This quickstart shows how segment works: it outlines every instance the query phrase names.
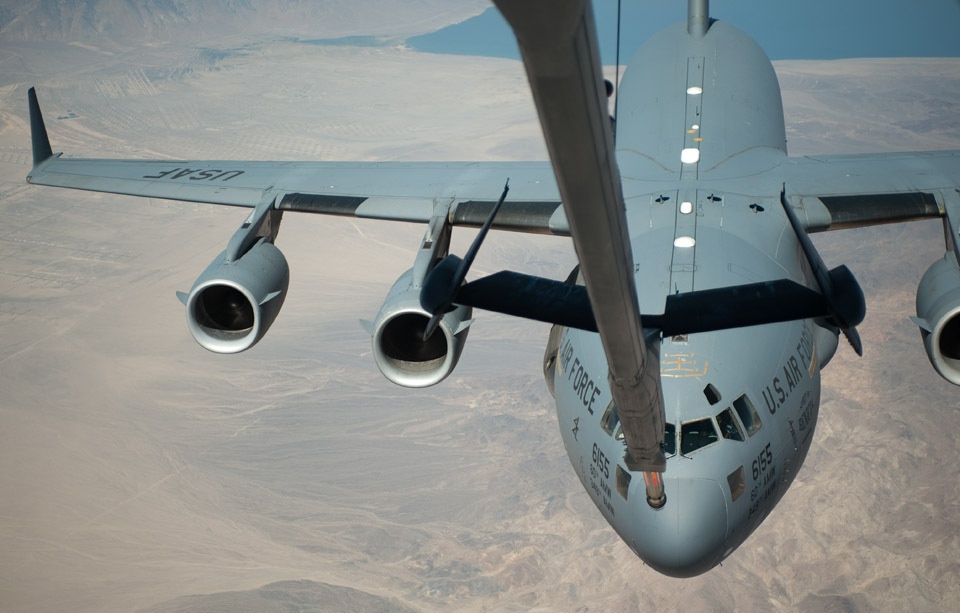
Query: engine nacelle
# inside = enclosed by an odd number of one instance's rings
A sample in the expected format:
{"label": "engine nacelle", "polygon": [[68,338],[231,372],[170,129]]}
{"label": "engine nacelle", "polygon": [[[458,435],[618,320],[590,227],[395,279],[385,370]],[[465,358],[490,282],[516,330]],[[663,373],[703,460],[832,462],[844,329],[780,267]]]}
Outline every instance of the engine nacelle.
{"label": "engine nacelle", "polygon": [[371,329],[374,356],[378,367],[383,375],[392,382],[407,387],[426,387],[440,382],[452,372],[458,361],[471,324],[472,308],[458,305],[443,317],[439,325],[429,339],[423,341],[423,333],[432,316],[420,306],[420,288],[413,286],[413,270],[403,274],[392,287]]}
{"label": "engine nacelle", "polygon": [[960,268],[953,253],[949,251],[944,258],[934,263],[925,273],[918,287],[916,303],[918,316],[916,321],[919,325],[927,354],[933,366],[942,377],[954,384],[960,385]]}
{"label": "engine nacelle", "polygon": [[286,296],[289,280],[289,268],[284,256],[274,244],[265,239],[261,239],[238,260],[227,261],[223,251],[198,278],[185,300],[188,327],[195,340],[204,348],[217,353],[236,353],[248,349],[261,339],[277,316]]}

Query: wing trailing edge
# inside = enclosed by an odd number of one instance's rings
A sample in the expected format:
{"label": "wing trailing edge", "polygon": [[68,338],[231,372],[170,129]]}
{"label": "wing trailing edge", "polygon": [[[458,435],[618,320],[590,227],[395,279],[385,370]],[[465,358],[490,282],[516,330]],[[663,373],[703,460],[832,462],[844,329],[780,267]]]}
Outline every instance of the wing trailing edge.
{"label": "wing trailing edge", "polygon": [[945,213],[944,200],[957,189],[960,175],[960,150],[859,154],[790,158],[780,169],[790,192],[790,200],[805,217],[802,221],[806,231],[811,233],[943,217]]}

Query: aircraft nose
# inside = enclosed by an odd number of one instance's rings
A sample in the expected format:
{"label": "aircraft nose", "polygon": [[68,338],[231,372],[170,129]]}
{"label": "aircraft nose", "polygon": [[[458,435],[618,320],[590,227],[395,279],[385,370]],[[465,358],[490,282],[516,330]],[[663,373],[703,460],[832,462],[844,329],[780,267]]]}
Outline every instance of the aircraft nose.
{"label": "aircraft nose", "polygon": [[691,577],[704,573],[722,560],[727,532],[727,508],[724,492],[719,483],[710,479],[667,479],[665,483],[667,501],[663,508],[654,510],[644,500],[638,507],[639,515],[633,545],[639,557],[658,572],[675,577]]}

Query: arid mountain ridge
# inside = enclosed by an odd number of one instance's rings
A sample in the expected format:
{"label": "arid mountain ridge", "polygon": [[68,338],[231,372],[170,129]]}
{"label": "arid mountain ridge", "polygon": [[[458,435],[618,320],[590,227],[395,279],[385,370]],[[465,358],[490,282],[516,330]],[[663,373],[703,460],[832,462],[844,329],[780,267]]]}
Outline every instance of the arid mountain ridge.
{"label": "arid mountain ridge", "polygon": [[372,36],[384,35],[399,40],[407,36],[429,32],[480,13],[488,4],[480,0],[331,0],[320,2],[300,0],[206,0],[199,2],[184,0],[30,0],[20,1],[3,0],[0,4],[0,38],[13,41],[81,42],[102,45],[114,45],[124,42],[152,45],[171,42],[196,43],[210,37],[234,37],[241,40],[266,37],[333,38],[359,35]]}

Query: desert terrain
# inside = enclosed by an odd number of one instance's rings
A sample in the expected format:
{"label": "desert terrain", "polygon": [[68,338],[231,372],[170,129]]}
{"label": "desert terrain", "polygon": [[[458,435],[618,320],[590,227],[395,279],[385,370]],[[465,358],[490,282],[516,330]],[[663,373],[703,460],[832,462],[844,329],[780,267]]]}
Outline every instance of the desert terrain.
{"label": "desert terrain", "polygon": [[[32,187],[24,183],[31,161],[25,90],[36,84],[54,149],[74,156],[305,160],[518,160],[547,158],[520,63],[509,60],[416,53],[400,45],[323,45],[249,33],[219,37],[212,27],[201,44],[60,38],[40,41],[5,34],[0,43],[0,609],[7,611],[608,611],[612,610],[761,611],[938,611],[960,609],[960,493],[955,476],[960,457],[960,392],[932,371],[913,323],[915,288],[926,267],[943,254],[942,228],[937,221],[816,236],[828,265],[848,264],[868,296],[862,359],[844,345],[826,370],[820,421],[809,457],[792,488],[758,531],[720,567],[694,580],[668,579],[643,566],[607,525],[580,486],[564,453],[540,364],[548,326],[480,313],[456,372],[439,386],[419,391],[396,387],[379,376],[359,319],[374,317],[392,282],[412,264],[422,226],[287,214],[277,242],[292,266],[289,296],[275,325],[256,348],[237,356],[211,355],[190,339],[175,291],[188,289],[246,216],[245,210]],[[778,62],[791,154],[960,148],[960,61],[937,59]],[[561,279],[576,262],[568,239],[499,234],[488,239],[474,267],[479,274],[506,267]],[[462,253],[473,232],[458,231],[453,248]]]}

